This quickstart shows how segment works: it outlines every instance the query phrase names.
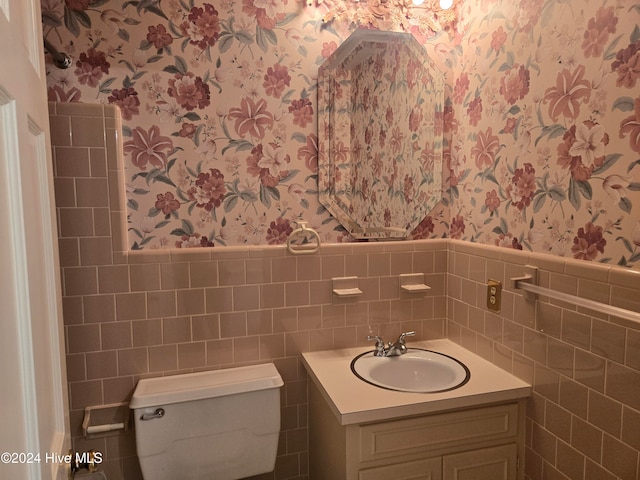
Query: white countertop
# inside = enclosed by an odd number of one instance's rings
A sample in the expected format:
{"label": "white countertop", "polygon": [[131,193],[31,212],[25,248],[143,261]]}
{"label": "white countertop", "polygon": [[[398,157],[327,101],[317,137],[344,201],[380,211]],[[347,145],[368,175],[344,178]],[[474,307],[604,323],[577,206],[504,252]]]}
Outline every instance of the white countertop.
{"label": "white countertop", "polygon": [[338,350],[302,353],[303,362],[312,380],[316,384],[341,425],[347,425],[436,412],[520,399],[528,397],[531,392],[531,385],[519,379],[448,339],[408,342],[406,346],[431,350],[445,354],[457,359],[468,367],[471,373],[469,381],[461,387],[450,391],[438,393],[411,393],[388,390],[371,385],[357,378],[349,366],[354,357],[370,349],[366,347],[360,347]]}

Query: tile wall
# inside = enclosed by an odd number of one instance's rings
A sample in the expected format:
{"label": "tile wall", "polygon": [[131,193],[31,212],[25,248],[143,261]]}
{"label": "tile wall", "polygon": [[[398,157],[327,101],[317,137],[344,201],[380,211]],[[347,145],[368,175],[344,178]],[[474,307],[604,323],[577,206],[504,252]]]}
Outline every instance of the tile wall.
{"label": "tile wall", "polygon": [[[532,304],[508,286],[510,277],[522,275],[525,263],[540,267],[540,283],[553,289],[640,311],[640,273],[602,265],[463,242],[444,240],[394,243],[327,245],[315,256],[290,256],[283,247],[224,248],[126,253],[122,222],[125,200],[117,187],[124,174],[117,155],[120,142],[118,117],[113,107],[84,104],[50,104],[54,158],[72,430],[77,451],[92,448],[105,453],[104,469],[111,479],[140,479],[132,432],[95,440],[84,440],[80,429],[84,407],[128,401],[138,378],[274,361],[286,382],[282,394],[282,434],[275,474],[260,478],[297,479],[307,478],[306,379],[299,352],[362,345],[370,328],[388,338],[403,330],[416,329],[422,339],[446,336],[533,384],[534,392],[528,407],[526,473],[529,479],[638,479],[640,472],[640,326],[546,298]],[[423,272],[433,291],[419,298],[398,294],[399,273]],[[331,294],[331,277],[358,275],[364,295],[354,300],[336,300]],[[505,287],[500,314],[486,309],[486,279],[499,279]]]}
{"label": "tile wall", "polygon": [[[132,432],[100,439],[86,440],[82,437],[81,424],[85,407],[128,401],[138,378],[274,361],[285,381],[282,397],[282,432],[275,474],[260,478],[295,479],[307,476],[306,375],[300,361],[300,352],[363,345],[370,328],[388,339],[404,330],[417,330],[419,338],[441,338],[445,335],[447,247],[446,241],[337,245],[323,246],[317,255],[293,256],[282,246],[268,247],[149,251],[126,254],[122,224],[124,199],[117,185],[123,174],[117,154],[119,147],[119,119],[114,106],[51,103],[50,108],[63,288],[63,300],[72,429],[76,450],[94,449],[106,453],[104,468],[110,479],[140,479]],[[331,277],[358,276],[363,295],[355,299],[338,299],[333,296]],[[399,293],[399,274],[422,272],[432,289],[427,295]]]}
{"label": "tile wall", "polygon": [[[547,298],[532,303],[510,287],[510,278],[524,275],[525,264],[539,267],[539,284],[553,290],[640,312],[640,272],[542,254],[533,254],[453,240],[449,244],[448,280],[448,337],[533,385],[533,396],[528,403],[525,472],[528,479],[613,480],[617,478],[632,480],[640,479],[640,324],[612,317]],[[504,287],[500,314],[488,312],[486,279],[499,279]]]}

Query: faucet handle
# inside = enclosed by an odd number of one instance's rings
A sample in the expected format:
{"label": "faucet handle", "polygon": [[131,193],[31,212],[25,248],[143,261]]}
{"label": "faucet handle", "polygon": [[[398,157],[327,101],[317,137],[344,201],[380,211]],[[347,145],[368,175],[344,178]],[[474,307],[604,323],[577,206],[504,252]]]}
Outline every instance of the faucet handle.
{"label": "faucet handle", "polygon": [[385,356],[385,346],[384,342],[380,336],[376,335],[367,335],[367,341],[371,341],[376,340],[375,347],[376,351],[373,356]]}
{"label": "faucet handle", "polygon": [[399,342],[404,342],[405,337],[410,336],[415,336],[417,332],[413,331],[410,331],[401,333],[398,339]]}

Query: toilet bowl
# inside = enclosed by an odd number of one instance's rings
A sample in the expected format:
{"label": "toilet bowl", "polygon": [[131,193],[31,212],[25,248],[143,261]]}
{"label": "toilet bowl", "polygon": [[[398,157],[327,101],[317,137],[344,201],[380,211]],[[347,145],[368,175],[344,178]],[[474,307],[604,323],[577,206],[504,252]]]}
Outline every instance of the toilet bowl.
{"label": "toilet bowl", "polygon": [[283,381],[273,363],[251,366],[139,380],[130,403],[133,412],[137,452],[144,480],[233,480],[268,472],[274,469],[280,429],[280,391]]}

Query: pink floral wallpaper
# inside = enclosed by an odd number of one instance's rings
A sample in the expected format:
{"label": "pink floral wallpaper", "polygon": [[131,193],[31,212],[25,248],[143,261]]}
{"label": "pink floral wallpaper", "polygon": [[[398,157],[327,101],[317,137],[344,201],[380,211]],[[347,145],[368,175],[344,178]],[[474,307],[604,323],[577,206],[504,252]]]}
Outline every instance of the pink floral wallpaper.
{"label": "pink floral wallpaper", "polygon": [[51,42],[74,57],[74,67],[64,71],[50,66],[48,78],[50,100],[112,103],[120,106],[124,117],[130,248],[134,249],[283,243],[295,220],[304,217],[326,242],[350,240],[317,200],[317,169],[316,78],[318,66],[356,26],[411,32],[445,70],[449,97],[444,110],[446,171],[449,177],[448,194],[441,208],[425,219],[414,236],[421,238],[444,236],[640,268],[640,7],[635,0],[457,0],[453,10],[437,12],[402,7],[403,2],[358,2],[327,0],[309,7],[306,1],[280,0],[167,1],[127,0],[42,0],[44,33]]}
{"label": "pink floral wallpaper", "polygon": [[465,1],[464,17],[476,20],[469,32],[451,52],[454,77],[444,125],[453,138],[449,154],[451,209],[450,237],[601,262],[640,267],[640,26],[640,5],[634,0],[561,1],[550,0]]}

